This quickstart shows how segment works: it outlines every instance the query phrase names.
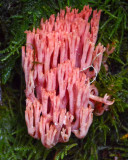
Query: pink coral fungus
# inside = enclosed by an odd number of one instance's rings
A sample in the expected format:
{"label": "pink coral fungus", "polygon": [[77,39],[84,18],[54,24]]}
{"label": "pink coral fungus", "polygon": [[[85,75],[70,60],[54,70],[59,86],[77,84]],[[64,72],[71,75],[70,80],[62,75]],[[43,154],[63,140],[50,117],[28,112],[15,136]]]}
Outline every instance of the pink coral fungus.
{"label": "pink coral fungus", "polygon": [[[26,47],[22,46],[22,64],[25,75],[26,87],[25,94],[26,92],[26,105],[25,118],[28,129],[28,133],[33,137],[41,140],[43,145],[48,148],[51,148],[59,142],[67,142],[69,139],[72,131],[78,138],[84,138],[86,135],[93,120],[93,111],[97,107],[97,103],[101,106],[96,115],[101,115],[108,105],[112,105],[113,101],[109,101],[109,96],[105,95],[104,98],[98,97],[98,91],[94,84],[90,84],[90,79],[95,77],[95,70],[99,72],[102,60],[103,53],[106,49],[99,43],[96,47],[95,45],[97,38],[101,11],[94,10],[92,13],[92,9],[85,5],[83,9],[79,14],[77,9],[73,9],[66,7],[66,14],[64,9],[57,14],[57,18],[52,14],[49,19],[45,21],[41,20],[40,28],[34,29],[32,31],[26,31],[27,37]],[[90,64],[96,69],[91,72],[89,69]],[[105,104],[105,109],[100,105]],[[89,18],[92,14],[92,17],[89,23]],[[83,68],[89,68],[87,69],[83,71]]]}

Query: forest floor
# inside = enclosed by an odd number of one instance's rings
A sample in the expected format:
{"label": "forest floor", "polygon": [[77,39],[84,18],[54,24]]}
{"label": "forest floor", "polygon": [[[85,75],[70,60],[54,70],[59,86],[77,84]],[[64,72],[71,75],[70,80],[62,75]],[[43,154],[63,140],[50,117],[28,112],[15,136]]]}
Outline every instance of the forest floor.
{"label": "forest floor", "polygon": [[[0,160],[58,160],[62,159],[67,160],[124,160],[128,159],[128,1],[126,0],[78,0],[12,0],[1,0],[0,5],[0,74],[0,146]],[[63,10],[67,6],[81,10],[83,6],[88,5],[94,9],[101,9],[102,12],[98,37],[98,42],[101,42],[105,47],[109,43],[114,43],[115,49],[114,53],[110,55],[107,61],[109,67],[108,74],[103,65],[95,83],[102,97],[106,93],[110,94],[115,99],[115,103],[110,108],[108,112],[106,112],[101,116],[94,116],[93,123],[85,139],[79,140],[73,134],[68,142],[63,144],[59,143],[54,147],[48,150],[42,145],[40,141],[34,139],[28,135],[24,117],[25,107],[25,96],[24,92],[25,88],[24,76],[21,64],[21,48],[25,43],[26,37],[24,33],[25,30],[32,30],[33,27],[38,27],[42,17],[45,19],[49,18],[51,14],[57,14],[62,7]]]}

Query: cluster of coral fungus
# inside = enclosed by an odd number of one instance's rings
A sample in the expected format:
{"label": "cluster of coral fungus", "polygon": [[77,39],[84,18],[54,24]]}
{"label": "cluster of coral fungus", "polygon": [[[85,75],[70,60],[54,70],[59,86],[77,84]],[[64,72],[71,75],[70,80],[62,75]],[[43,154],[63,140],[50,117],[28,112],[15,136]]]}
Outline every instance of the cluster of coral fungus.
{"label": "cluster of coral fungus", "polygon": [[[33,137],[41,140],[43,145],[48,148],[51,148],[59,142],[67,142],[69,139],[72,131],[78,138],[84,138],[86,135],[93,120],[93,111],[97,104],[107,106],[114,103],[108,100],[109,96],[106,95],[102,98],[98,96],[98,91],[95,86],[90,84],[90,79],[95,77],[95,71],[99,72],[102,60],[102,56],[105,49],[100,43],[96,46],[95,45],[97,39],[97,35],[99,27],[99,23],[101,11],[93,10],[93,15],[92,10],[89,6],[85,6],[79,14],[77,9],[66,8],[66,12],[62,10],[58,13],[56,18],[53,14],[47,21],[41,20],[40,28],[34,29],[32,31],[26,31],[27,36],[26,47],[22,46],[22,65],[25,73],[26,89],[25,91],[26,95],[26,105],[25,118],[28,129],[28,133]],[[94,71],[87,69],[83,72],[83,68],[88,68],[93,62]],[[103,114],[104,108],[96,114]],[[92,14],[92,17],[89,23],[89,18]]]}

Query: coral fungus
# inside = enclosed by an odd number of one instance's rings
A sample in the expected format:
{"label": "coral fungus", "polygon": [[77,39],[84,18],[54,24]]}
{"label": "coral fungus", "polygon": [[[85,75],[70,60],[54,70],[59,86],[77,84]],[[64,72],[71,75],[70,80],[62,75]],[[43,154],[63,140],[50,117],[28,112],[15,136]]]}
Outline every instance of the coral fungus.
{"label": "coral fungus", "polygon": [[[104,98],[98,97],[98,91],[94,84],[90,84],[90,79],[95,77],[95,70],[99,73],[102,60],[103,53],[106,49],[100,43],[95,47],[99,27],[99,23],[101,11],[94,10],[90,23],[88,18],[92,15],[92,10],[89,6],[85,6],[79,14],[77,9],[73,9],[66,7],[66,13],[62,9],[57,16],[51,15],[49,19],[45,21],[41,20],[40,28],[34,29],[32,31],[26,31],[27,36],[26,47],[22,46],[22,65],[25,73],[26,89],[25,91],[27,100],[26,101],[26,105],[25,118],[28,129],[28,133],[33,137],[41,140],[43,145],[48,148],[51,148],[59,142],[67,142],[72,132],[79,138],[84,138],[86,135],[93,120],[93,112],[98,102],[100,107],[104,103],[105,105],[105,110],[108,105],[112,105],[114,101],[109,101],[109,96],[105,95]],[[82,72],[83,68],[87,68],[91,65],[96,69],[92,71],[87,69]],[[98,115],[103,114],[104,109],[100,108]]]}

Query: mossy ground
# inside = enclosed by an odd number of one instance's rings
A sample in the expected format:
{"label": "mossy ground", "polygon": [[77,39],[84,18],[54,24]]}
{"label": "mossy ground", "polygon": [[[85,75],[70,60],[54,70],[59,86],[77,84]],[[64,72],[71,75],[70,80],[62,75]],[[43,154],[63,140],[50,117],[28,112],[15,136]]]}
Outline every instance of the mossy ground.
{"label": "mossy ground", "polygon": [[[128,140],[127,136],[128,132],[128,21],[128,1],[114,0],[48,0],[1,0],[0,5],[0,49],[1,47],[0,56],[0,71],[1,75],[0,86],[0,160],[50,160],[54,159],[57,160],[61,159],[70,160],[110,160],[118,157],[118,159],[123,160],[128,159]],[[65,9],[65,6],[70,6],[74,8],[78,8],[81,10],[87,3],[94,9],[102,9],[102,13],[99,32],[98,41],[105,45],[114,42],[116,49],[114,53],[109,58],[107,62],[109,69],[108,73],[106,73],[103,65],[95,83],[99,90],[101,97],[106,93],[110,94],[115,99],[115,103],[110,108],[110,110],[99,117],[94,116],[93,124],[90,128],[87,136],[82,140],[77,139],[74,135],[72,135],[69,142],[64,144],[57,144],[56,146],[49,150],[43,147],[40,141],[31,138],[28,134],[24,118],[25,104],[25,96],[24,91],[25,87],[24,76],[21,65],[21,46],[25,44],[25,36],[24,31],[38,26],[41,18],[47,19],[52,14],[56,14],[61,8]]]}

